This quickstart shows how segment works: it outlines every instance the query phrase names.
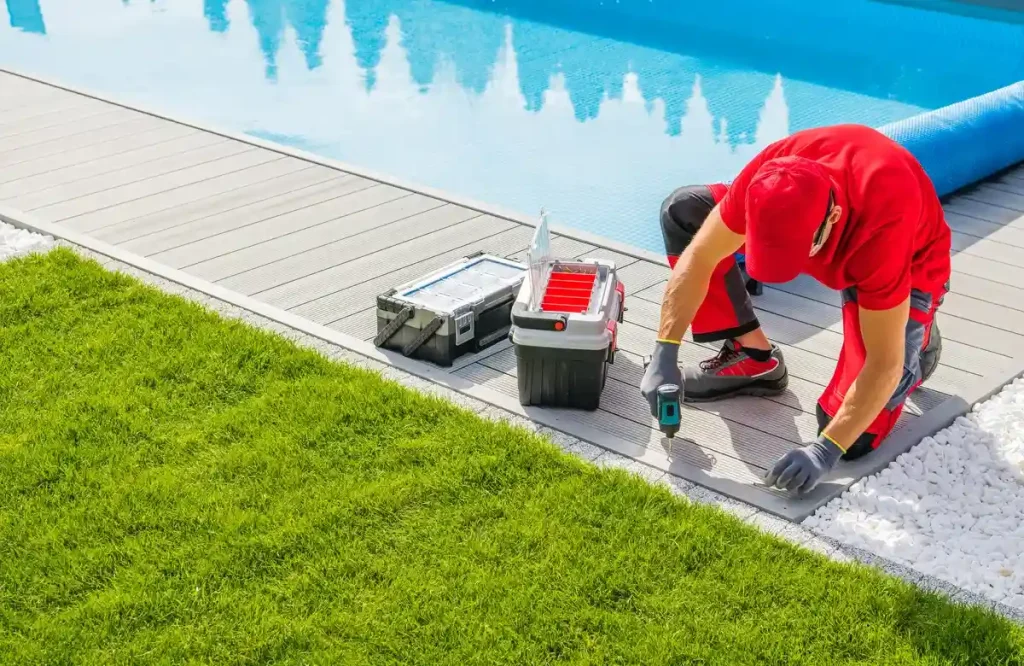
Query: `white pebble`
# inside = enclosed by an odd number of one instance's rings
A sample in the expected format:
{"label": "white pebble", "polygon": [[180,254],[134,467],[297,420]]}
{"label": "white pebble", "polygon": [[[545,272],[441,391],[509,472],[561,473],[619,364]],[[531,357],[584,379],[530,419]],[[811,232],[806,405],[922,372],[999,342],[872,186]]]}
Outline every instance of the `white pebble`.
{"label": "white pebble", "polygon": [[844,494],[820,509],[806,524],[808,528],[852,545],[863,547],[971,591],[1024,610],[1024,400],[1024,380],[1019,379],[939,433],[924,439],[878,474],[858,481]]}
{"label": "white pebble", "polygon": [[39,251],[46,251],[54,246],[54,241],[51,237],[27,231],[2,222],[0,222],[0,261],[4,261],[12,258]]}

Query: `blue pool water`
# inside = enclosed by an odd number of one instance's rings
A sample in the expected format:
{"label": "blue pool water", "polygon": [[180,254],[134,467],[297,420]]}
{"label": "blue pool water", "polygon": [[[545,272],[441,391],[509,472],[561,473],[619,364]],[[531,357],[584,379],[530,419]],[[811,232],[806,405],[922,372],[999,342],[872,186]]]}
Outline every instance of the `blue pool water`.
{"label": "blue pool water", "polygon": [[545,206],[556,222],[659,252],[658,207],[666,194],[681,184],[729,179],[765,144],[799,129],[839,122],[886,124],[1024,79],[1024,22],[1019,14],[952,2],[845,0],[458,0],[6,0],[7,21],[0,25],[0,66],[47,77],[78,87],[259,136],[530,215]]}

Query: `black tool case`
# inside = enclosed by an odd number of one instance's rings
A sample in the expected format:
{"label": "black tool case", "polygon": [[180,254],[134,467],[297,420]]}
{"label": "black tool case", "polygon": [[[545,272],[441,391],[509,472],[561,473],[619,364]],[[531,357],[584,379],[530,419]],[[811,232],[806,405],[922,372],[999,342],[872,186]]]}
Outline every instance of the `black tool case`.
{"label": "black tool case", "polygon": [[448,367],[461,355],[476,352],[506,337],[510,332],[512,306],[523,282],[527,266],[495,255],[475,253],[417,280],[389,290],[377,297],[377,335],[373,341],[376,346],[401,353],[406,356]]}

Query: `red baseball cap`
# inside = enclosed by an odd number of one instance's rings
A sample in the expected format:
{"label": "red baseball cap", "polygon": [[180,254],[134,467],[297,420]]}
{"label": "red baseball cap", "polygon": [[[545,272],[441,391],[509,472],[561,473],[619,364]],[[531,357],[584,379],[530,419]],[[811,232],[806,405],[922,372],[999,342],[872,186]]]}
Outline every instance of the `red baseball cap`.
{"label": "red baseball cap", "polygon": [[753,176],[746,190],[746,234],[745,243],[746,269],[751,277],[761,282],[772,283],[788,282],[800,274],[808,262],[816,231],[825,219],[832,183],[827,171],[815,161],[796,156],[787,156],[766,161]]}

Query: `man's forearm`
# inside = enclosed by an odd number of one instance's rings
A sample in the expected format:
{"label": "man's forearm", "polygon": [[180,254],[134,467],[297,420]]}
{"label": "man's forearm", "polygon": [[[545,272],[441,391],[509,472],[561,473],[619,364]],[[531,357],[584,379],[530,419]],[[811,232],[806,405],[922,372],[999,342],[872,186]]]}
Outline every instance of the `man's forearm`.
{"label": "man's forearm", "polygon": [[657,339],[674,342],[680,342],[688,329],[697,311],[707,294],[712,273],[694,260],[689,251],[684,251],[671,274],[665,290]]}
{"label": "man's forearm", "polygon": [[823,431],[824,435],[831,439],[845,451],[864,433],[889,401],[898,385],[902,375],[902,363],[895,366],[869,362],[865,363],[844,399],[835,416]]}

